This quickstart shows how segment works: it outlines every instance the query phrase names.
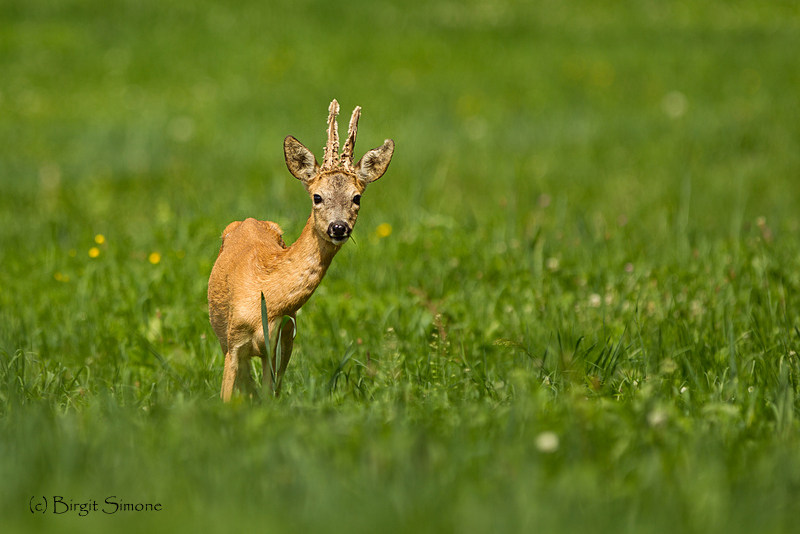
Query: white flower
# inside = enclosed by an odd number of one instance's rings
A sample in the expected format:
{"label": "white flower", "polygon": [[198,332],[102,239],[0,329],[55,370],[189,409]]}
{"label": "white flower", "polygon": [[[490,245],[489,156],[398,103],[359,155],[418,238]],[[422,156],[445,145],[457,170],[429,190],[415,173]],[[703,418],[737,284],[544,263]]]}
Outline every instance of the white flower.
{"label": "white flower", "polygon": [[655,409],[649,413],[647,417],[648,422],[651,427],[658,427],[662,425],[667,421],[667,414],[663,410]]}
{"label": "white flower", "polygon": [[553,431],[546,431],[541,433],[536,437],[535,444],[539,451],[545,453],[552,453],[558,450],[559,444],[559,438]]}

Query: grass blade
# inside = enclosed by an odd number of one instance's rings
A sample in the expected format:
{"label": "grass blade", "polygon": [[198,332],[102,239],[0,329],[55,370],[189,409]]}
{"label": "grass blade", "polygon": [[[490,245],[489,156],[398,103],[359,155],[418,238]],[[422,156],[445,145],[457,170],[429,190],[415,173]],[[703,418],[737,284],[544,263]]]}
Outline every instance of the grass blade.
{"label": "grass blade", "polygon": [[341,360],[328,382],[327,386],[327,390],[329,394],[335,389],[338,380],[344,368],[356,350],[352,342],[348,347],[343,356]]}
{"label": "grass blade", "polygon": [[[274,395],[275,388],[276,370],[273,366],[271,355],[271,346],[269,334],[269,330],[268,313],[264,294],[261,291],[261,316],[262,328],[264,339],[264,343],[266,354],[262,356],[267,360],[270,371],[270,383],[272,386],[272,392],[263,391],[263,396],[266,397],[268,392]],[[262,384],[262,389],[266,389],[263,384],[266,384],[266,377],[262,377]]]}

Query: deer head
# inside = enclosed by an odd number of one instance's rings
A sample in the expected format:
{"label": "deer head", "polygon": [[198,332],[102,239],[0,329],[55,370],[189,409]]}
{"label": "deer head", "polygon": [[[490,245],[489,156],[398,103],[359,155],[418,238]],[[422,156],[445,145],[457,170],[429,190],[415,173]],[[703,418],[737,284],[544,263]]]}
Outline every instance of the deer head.
{"label": "deer head", "polygon": [[323,164],[319,165],[313,153],[292,136],[287,136],[284,141],[285,160],[290,173],[303,183],[311,198],[315,230],[324,239],[338,246],[347,241],[356,222],[362,195],[368,184],[379,179],[386,171],[393,155],[394,143],[391,139],[385,140],[383,145],[367,152],[357,163],[353,164],[354,149],[361,108],[356,106],[351,118],[346,143],[340,156],[337,119],[339,103],[334,99],[329,106],[328,127],[328,140],[324,151]]}

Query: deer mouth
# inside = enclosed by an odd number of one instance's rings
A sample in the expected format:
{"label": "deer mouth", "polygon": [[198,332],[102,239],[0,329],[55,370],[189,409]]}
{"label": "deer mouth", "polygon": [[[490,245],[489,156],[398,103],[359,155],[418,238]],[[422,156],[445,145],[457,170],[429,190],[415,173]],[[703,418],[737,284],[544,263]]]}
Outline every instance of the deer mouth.
{"label": "deer mouth", "polygon": [[337,221],[330,224],[327,231],[327,235],[334,244],[341,245],[349,239],[351,230],[350,226],[346,223],[342,221]]}

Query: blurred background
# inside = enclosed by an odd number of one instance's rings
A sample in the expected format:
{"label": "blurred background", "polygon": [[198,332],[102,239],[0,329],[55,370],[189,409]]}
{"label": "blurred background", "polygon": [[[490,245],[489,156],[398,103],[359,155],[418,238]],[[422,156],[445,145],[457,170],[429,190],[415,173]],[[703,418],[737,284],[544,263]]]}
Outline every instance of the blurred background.
{"label": "blurred background", "polygon": [[[597,212],[614,224],[621,215],[634,224],[680,223],[702,231],[727,232],[747,216],[791,217],[798,189],[798,35],[796,2],[593,2],[503,1],[351,3],[344,7],[325,2],[41,1],[4,1],[0,50],[0,183],[3,199],[3,239],[20,234],[20,224],[66,224],[62,231],[96,233],[115,226],[135,240],[150,239],[136,225],[173,216],[208,218],[220,229],[229,219],[262,212],[292,229],[303,227],[297,208],[303,193],[284,171],[281,140],[290,133],[319,152],[324,144],[325,111],[334,97],[348,113],[357,104],[365,109],[358,147],[363,152],[391,135],[399,145],[391,177],[370,193],[370,214],[403,226],[428,215],[445,215],[458,221],[506,214],[509,232],[522,232],[528,215],[539,201],[583,206],[587,217]],[[68,205],[82,216],[66,225]]]}

